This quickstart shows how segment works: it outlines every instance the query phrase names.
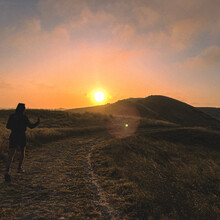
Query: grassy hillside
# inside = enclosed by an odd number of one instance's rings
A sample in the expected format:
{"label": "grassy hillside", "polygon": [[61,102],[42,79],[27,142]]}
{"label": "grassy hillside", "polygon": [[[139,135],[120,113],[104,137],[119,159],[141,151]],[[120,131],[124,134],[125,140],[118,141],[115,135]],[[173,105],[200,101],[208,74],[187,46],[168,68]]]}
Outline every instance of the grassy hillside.
{"label": "grassy hillside", "polygon": [[[105,125],[108,118],[107,116],[93,113],[75,114],[62,111],[38,110],[26,110],[26,114],[29,118],[32,123],[36,122],[38,115],[42,119],[40,125],[36,128],[32,130],[27,128],[27,134],[28,146],[33,145],[38,145],[40,144],[81,134],[88,134],[94,132],[101,131],[105,130]],[[0,110],[0,159],[5,157],[7,152],[8,146],[8,139],[10,132],[6,127],[6,125],[9,115],[15,111],[13,110]]]}
{"label": "grassy hillside", "polygon": [[198,109],[215,118],[219,120],[220,120],[220,108],[208,107],[198,107]]}
{"label": "grassy hillside", "polygon": [[[125,124],[132,121],[134,119],[127,117],[109,117],[111,116],[95,113],[91,113],[87,112],[83,113],[74,113],[62,111],[40,110],[31,110],[27,109],[25,113],[33,124],[36,120],[39,115],[42,121],[39,126],[32,130],[27,128],[27,136],[28,146],[33,145],[39,145],[43,143],[54,141],[60,139],[62,139],[76,135],[87,135],[91,133],[106,132],[109,124],[113,125],[113,129],[119,130],[124,127]],[[5,158],[7,152],[8,146],[8,139],[10,132],[6,127],[7,120],[10,114],[14,113],[14,110],[0,110],[0,159]],[[169,122],[144,118],[139,120],[139,128],[146,127],[172,127],[177,125]],[[128,130],[132,126],[129,126]]]}
{"label": "grassy hillside", "polygon": [[[109,105],[94,107],[91,112],[87,112],[82,109],[78,113],[70,111],[29,110],[25,112],[33,123],[39,115],[42,119],[39,127],[33,130],[28,129],[27,133],[28,141],[28,146],[33,146],[70,137],[82,137],[79,143],[74,142],[76,150],[80,146],[79,152],[84,152],[79,161],[90,161],[92,166],[86,171],[85,164],[80,166],[85,176],[80,176],[82,183],[91,181],[87,172],[94,172],[101,187],[111,206],[116,210],[126,219],[220,219],[220,131],[212,128],[218,128],[219,121],[193,107],[179,101],[160,96],[151,96],[144,99],[128,99]],[[13,111],[3,109],[0,113],[0,159],[4,159],[8,148],[8,138],[9,132],[5,127],[8,117]],[[69,153],[76,153],[76,151],[72,152],[71,147],[64,144],[59,154],[68,149]],[[93,141],[89,145],[83,140],[91,136]],[[54,156],[61,164],[65,161],[60,160],[54,152]],[[85,202],[85,197],[81,197],[80,202]],[[72,193],[69,187],[67,195]],[[74,188],[76,194],[80,188]],[[92,160],[87,159],[89,153]],[[74,156],[70,161],[75,161]],[[71,164],[66,164],[66,169]],[[76,163],[76,169],[80,169]],[[70,184],[75,184],[73,180]]]}
{"label": "grassy hillside", "polygon": [[94,169],[100,180],[100,184],[110,197],[111,204],[116,209],[120,210],[126,218],[131,219],[220,219],[220,213],[220,133],[201,128],[174,128],[169,130],[159,131],[151,131],[147,130],[134,136],[118,140],[111,139],[107,142],[100,144],[95,150],[92,156]]}
{"label": "grassy hillside", "polygon": [[171,98],[163,96],[151,96],[144,98],[132,98],[118,101],[116,103],[93,107],[76,109],[70,110],[72,112],[91,112],[108,114],[117,115],[131,115],[144,117],[159,120],[167,121],[185,126],[200,126],[216,128],[220,128],[220,121],[194,107],[187,104]]}

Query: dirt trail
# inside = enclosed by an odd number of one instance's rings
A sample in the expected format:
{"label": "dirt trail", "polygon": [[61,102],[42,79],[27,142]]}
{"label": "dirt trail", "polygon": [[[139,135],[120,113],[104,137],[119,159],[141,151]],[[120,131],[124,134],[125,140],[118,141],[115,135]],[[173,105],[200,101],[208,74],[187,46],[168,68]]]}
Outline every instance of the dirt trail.
{"label": "dirt trail", "polygon": [[[12,183],[6,183],[3,178],[0,181],[0,219],[77,219],[123,219],[109,204],[107,196],[98,183],[98,178],[93,171],[91,164],[91,154],[96,144],[105,141],[105,137],[88,136],[86,137],[77,137],[43,145],[39,147],[34,147],[27,150],[27,154],[24,165],[26,172],[23,174],[16,174],[17,160],[12,163]],[[142,132],[146,133],[153,133],[176,129],[179,128],[164,128],[162,129],[153,129]],[[1,173],[3,173],[4,165],[0,160]]]}
{"label": "dirt trail", "polygon": [[87,171],[88,175],[88,183],[89,187],[93,193],[93,197],[96,209],[101,211],[102,217],[104,219],[120,219],[120,216],[116,210],[109,204],[107,199],[105,193],[101,187],[98,183],[98,178],[96,174],[94,172],[91,165],[91,153],[95,145],[94,145],[87,147],[88,150],[88,154],[85,161],[85,167]]}
{"label": "dirt trail", "polygon": [[[105,195],[98,183],[97,178],[92,169],[90,161],[92,147],[102,139],[91,137],[82,138],[74,138],[44,145],[39,148],[34,148],[27,150],[27,154],[24,166],[26,173],[17,175],[16,171],[17,161],[14,161],[12,168],[12,183],[5,183],[3,178],[0,183],[0,218],[3,219],[117,219],[119,215],[115,211],[108,203]],[[3,168],[3,163],[0,167]]]}

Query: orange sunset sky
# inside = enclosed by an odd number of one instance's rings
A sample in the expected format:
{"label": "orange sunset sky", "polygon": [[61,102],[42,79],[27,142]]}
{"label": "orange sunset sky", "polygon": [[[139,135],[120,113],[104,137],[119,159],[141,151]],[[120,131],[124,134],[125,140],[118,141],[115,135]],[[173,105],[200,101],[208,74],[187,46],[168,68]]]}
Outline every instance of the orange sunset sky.
{"label": "orange sunset sky", "polygon": [[89,106],[96,104],[92,99],[94,91],[100,90],[105,93],[105,103],[111,103],[121,99],[132,97],[144,97],[158,94],[172,97],[196,106],[212,106],[220,107],[220,0],[86,0],[0,0],[0,108],[15,108],[18,102],[24,102],[28,108],[71,108]]}

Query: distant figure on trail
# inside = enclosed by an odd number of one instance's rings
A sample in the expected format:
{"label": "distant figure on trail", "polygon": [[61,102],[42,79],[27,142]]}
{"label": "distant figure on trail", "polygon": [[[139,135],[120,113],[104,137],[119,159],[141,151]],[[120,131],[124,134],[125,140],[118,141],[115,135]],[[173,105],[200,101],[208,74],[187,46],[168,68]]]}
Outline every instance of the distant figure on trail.
{"label": "distant figure on trail", "polygon": [[20,154],[19,163],[17,171],[18,173],[22,173],[25,171],[22,169],[22,165],[25,155],[26,140],[26,136],[25,132],[27,127],[32,128],[30,129],[34,128],[39,125],[40,121],[40,120],[39,116],[37,122],[33,124],[31,123],[26,115],[24,115],[25,108],[25,104],[21,103],[19,103],[16,109],[14,114],[10,115],[10,116],[7,123],[6,128],[11,130],[11,133],[9,139],[9,151],[8,158],[6,166],[5,175],[5,181],[10,181],[11,179],[9,173],[11,164],[17,148],[21,149],[20,150]]}

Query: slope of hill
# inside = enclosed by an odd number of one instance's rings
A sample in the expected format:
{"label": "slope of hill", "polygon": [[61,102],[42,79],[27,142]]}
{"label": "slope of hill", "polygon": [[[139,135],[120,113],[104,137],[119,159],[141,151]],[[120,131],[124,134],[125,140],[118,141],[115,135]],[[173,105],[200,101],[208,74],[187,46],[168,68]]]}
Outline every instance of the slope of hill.
{"label": "slope of hill", "polygon": [[[202,127],[195,127],[177,126],[173,123],[154,119],[159,118],[165,120],[193,122],[192,116],[196,118],[195,125],[199,120],[210,125],[209,121],[215,120],[191,106],[173,99],[161,96],[153,96],[143,99],[133,99],[121,100],[114,104],[91,108],[94,110],[102,108],[105,113],[110,112],[124,116],[109,116],[90,113],[76,114],[63,111],[33,110],[27,110],[27,114],[33,123],[37,116],[41,115],[41,124],[37,129],[27,131],[28,142],[27,155],[24,166],[27,172],[23,175],[14,173],[18,159],[18,153],[12,167],[12,184],[1,181],[0,186],[0,219],[31,219],[36,217],[40,219],[172,219],[220,219],[220,163],[220,131]],[[5,164],[4,159],[8,149],[8,140],[9,132],[5,127],[8,117],[12,111],[0,111],[0,170],[2,174]],[[126,121],[127,126],[119,127],[114,133],[105,131],[109,121],[113,121],[116,125]],[[136,132],[130,132],[133,127],[130,121],[138,119],[129,115],[139,114],[143,117]],[[116,138],[116,133],[120,133],[120,138]]]}
{"label": "slope of hill", "polygon": [[198,109],[183,102],[165,96],[156,95],[143,98],[133,98],[121,100],[115,103],[99,106],[77,109],[73,109],[68,111],[75,112],[93,112],[107,114],[118,115],[135,116],[140,115],[141,117],[145,117],[153,119],[162,120],[167,121],[185,126],[203,126],[207,127],[220,128],[220,121],[213,117]]}
{"label": "slope of hill", "polygon": [[219,120],[220,120],[220,108],[208,107],[197,107],[197,109],[198,109],[215,118]]}
{"label": "slope of hill", "polygon": [[220,201],[220,153],[219,149],[220,143],[220,132],[211,130],[206,128],[195,128],[185,127],[162,130],[156,130],[146,129],[144,133],[138,133],[134,136],[121,139],[114,139],[104,142],[94,149],[92,156],[94,169],[100,180],[100,184],[105,190],[110,199],[110,203],[115,210],[119,210],[123,213],[124,219],[214,219],[220,219],[220,210],[218,205]]}

